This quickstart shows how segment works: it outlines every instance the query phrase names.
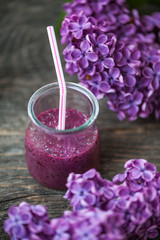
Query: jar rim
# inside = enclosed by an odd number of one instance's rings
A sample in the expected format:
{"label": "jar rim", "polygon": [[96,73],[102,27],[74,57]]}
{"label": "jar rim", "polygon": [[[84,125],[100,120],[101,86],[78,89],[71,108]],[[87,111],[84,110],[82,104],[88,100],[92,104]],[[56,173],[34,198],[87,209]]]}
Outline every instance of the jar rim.
{"label": "jar rim", "polygon": [[83,130],[87,128],[93,124],[97,117],[99,112],[99,106],[98,102],[96,98],[91,91],[90,91],[85,87],[79,84],[70,82],[66,82],[66,86],[67,88],[75,90],[82,93],[87,97],[91,104],[92,108],[92,113],[91,115],[85,123],[77,127],[72,129],[68,129],[62,130],[51,128],[45,125],[40,121],[39,121],[34,112],[34,105],[37,99],[45,92],[53,88],[58,87],[59,87],[58,82],[53,82],[55,83],[52,83],[45,85],[37,90],[31,97],[29,100],[28,105],[28,114],[33,123],[37,126],[42,128],[46,131],[48,131],[52,133],[56,133],[60,134],[71,133]]}

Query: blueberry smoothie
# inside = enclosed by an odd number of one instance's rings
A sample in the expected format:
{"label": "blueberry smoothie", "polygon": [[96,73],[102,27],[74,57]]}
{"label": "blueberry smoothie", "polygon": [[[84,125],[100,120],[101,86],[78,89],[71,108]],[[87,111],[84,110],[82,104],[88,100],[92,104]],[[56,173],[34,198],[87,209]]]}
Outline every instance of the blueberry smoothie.
{"label": "blueberry smoothie", "polygon": [[[93,125],[83,130],[79,130],[67,133],[58,133],[54,131],[54,133],[47,131],[42,131],[42,129],[34,124],[31,123],[28,127],[26,131],[25,141],[26,157],[26,161],[30,174],[40,183],[45,186],[56,189],[65,189],[66,180],[70,172],[79,173],[83,173],[89,169],[98,167],[100,151],[100,143],[99,132],[96,124]],[[89,119],[86,115],[76,110],[70,109],[66,109],[66,129],[74,129],[80,126],[85,123]],[[42,124],[46,126],[50,129],[57,129],[58,121],[58,109],[54,108],[43,112],[36,117]]]}

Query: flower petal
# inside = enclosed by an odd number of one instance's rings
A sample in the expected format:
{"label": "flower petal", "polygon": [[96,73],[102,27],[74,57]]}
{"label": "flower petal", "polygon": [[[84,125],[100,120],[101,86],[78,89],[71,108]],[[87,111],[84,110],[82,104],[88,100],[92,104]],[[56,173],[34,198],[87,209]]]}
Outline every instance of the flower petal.
{"label": "flower petal", "polygon": [[83,29],[88,29],[92,27],[90,26],[92,26],[90,22],[86,23],[83,27]]}
{"label": "flower petal", "polygon": [[99,92],[99,90],[97,86],[95,85],[93,86],[92,86],[90,90],[91,90],[92,93],[96,96],[98,96]]}
{"label": "flower petal", "polygon": [[98,59],[98,55],[96,53],[92,52],[88,52],[87,55],[88,60],[92,62],[96,62]]}
{"label": "flower petal", "polygon": [[120,14],[118,18],[118,20],[121,24],[125,24],[129,22],[130,20],[130,16],[127,14]]}
{"label": "flower petal", "polygon": [[153,70],[151,68],[147,67],[145,67],[142,72],[144,76],[144,77],[148,78],[152,78],[153,76]]}
{"label": "flower petal", "polygon": [[[114,53],[114,59],[118,62],[122,59],[122,55],[123,56],[121,52],[118,51]],[[122,63],[122,65],[123,65],[123,64]]]}
{"label": "flower petal", "polygon": [[154,76],[156,77],[152,80],[152,85],[154,89],[158,89],[159,87],[159,80],[158,76]]}
{"label": "flower petal", "polygon": [[83,34],[83,30],[81,29],[79,29],[75,31],[74,30],[73,34],[76,39],[80,39],[81,38]]}
{"label": "flower petal", "polygon": [[153,68],[156,73],[160,73],[160,62],[156,62],[153,66]]}
{"label": "flower petal", "polygon": [[95,43],[95,36],[93,34],[89,34],[88,36],[87,34],[87,40],[94,45]]}
{"label": "flower petal", "polygon": [[26,233],[26,230],[24,226],[19,224],[16,224],[13,229],[13,233],[17,238],[18,239],[23,239],[21,238],[25,237]]}
{"label": "flower petal", "polygon": [[81,42],[80,47],[82,51],[87,52],[89,51],[90,47],[90,45],[88,41],[86,40],[85,40]]}
{"label": "flower petal", "polygon": [[138,105],[142,103],[143,95],[141,92],[136,92],[133,97],[134,98],[134,102],[137,106]]}
{"label": "flower petal", "polygon": [[72,56],[73,60],[77,60],[81,58],[82,54],[80,50],[78,49],[74,49],[71,53],[71,58]]}
{"label": "flower petal", "polygon": [[121,187],[119,192],[119,196],[122,197],[127,197],[130,193],[129,188],[127,187]]}
{"label": "flower petal", "polygon": [[78,20],[79,25],[82,26],[87,22],[87,18],[84,16],[80,16],[80,18]]}
{"label": "flower petal", "polygon": [[104,66],[102,61],[99,61],[96,65],[96,69],[98,72],[102,72],[103,74]]}
{"label": "flower petal", "polygon": [[130,108],[131,104],[128,102],[126,102],[119,105],[120,110],[126,110]]}
{"label": "flower petal", "polygon": [[132,169],[129,173],[130,180],[131,179],[138,179],[142,174],[142,172],[137,169]]}
{"label": "flower petal", "polygon": [[92,76],[92,80],[95,82],[98,82],[102,80],[102,75],[101,77],[100,73],[96,72],[98,73],[96,73]]}
{"label": "flower petal", "polygon": [[99,86],[99,90],[105,93],[108,93],[106,92],[110,89],[110,85],[106,82],[104,81],[100,83]]}
{"label": "flower petal", "polygon": [[130,75],[126,75],[124,79],[125,80],[125,84],[129,87],[134,87],[136,83],[136,80],[134,76]]}
{"label": "flower petal", "polygon": [[148,161],[144,159],[135,159],[134,161],[133,159],[132,166],[138,169],[144,169],[145,165],[145,163]]}
{"label": "flower petal", "polygon": [[138,60],[141,56],[141,52],[138,50],[136,50],[132,53],[132,57],[134,60]]}
{"label": "flower petal", "polygon": [[109,74],[111,75],[113,79],[117,79],[119,77],[120,73],[119,69],[118,68],[114,68],[109,70]]}
{"label": "flower petal", "polygon": [[72,193],[77,194],[78,194],[81,189],[81,188],[80,184],[79,184],[75,182],[72,184],[72,190],[71,188]]}
{"label": "flower petal", "polygon": [[68,27],[70,31],[74,31],[78,29],[79,25],[76,23],[70,23]]}
{"label": "flower petal", "polygon": [[88,206],[93,206],[96,202],[96,196],[92,194],[89,194],[85,196],[83,200],[87,203]]}
{"label": "flower petal", "polygon": [[8,213],[9,217],[12,218],[12,217],[15,218],[16,214],[17,216],[19,212],[19,208],[17,206],[13,206],[9,208]]}
{"label": "flower petal", "polygon": [[147,170],[143,172],[142,177],[145,181],[150,181],[154,178],[154,174],[152,174],[149,170],[148,172]]}
{"label": "flower petal", "polygon": [[29,213],[25,213],[21,215],[21,222],[22,224],[26,224],[30,223],[30,222],[32,218],[31,214]]}
{"label": "flower petal", "polygon": [[155,173],[156,171],[156,166],[150,163],[147,163],[145,167],[146,170],[150,171]]}
{"label": "flower petal", "polygon": [[129,59],[131,54],[129,49],[127,48],[125,48],[124,51],[124,57],[128,59]]}
{"label": "flower petal", "polygon": [[125,180],[127,176],[126,172],[122,174],[118,174],[113,177],[112,181],[117,184],[124,181]]}
{"label": "flower petal", "polygon": [[79,62],[80,67],[83,69],[87,68],[89,65],[89,61],[88,63],[87,57],[82,57]]}
{"label": "flower petal", "polygon": [[46,208],[44,206],[40,205],[33,205],[31,208],[33,213],[39,216],[44,216],[46,213]]}
{"label": "flower petal", "polygon": [[151,79],[147,78],[141,78],[140,81],[140,87],[145,87],[149,86],[149,85],[151,81]]}
{"label": "flower petal", "polygon": [[106,68],[110,68],[114,67],[115,64],[113,58],[105,58],[104,62],[103,63]]}
{"label": "flower petal", "polygon": [[136,105],[131,105],[131,106],[127,111],[128,114],[132,116],[135,116],[139,110],[139,107]]}
{"label": "flower petal", "polygon": [[109,49],[107,45],[101,44],[98,48],[99,52],[103,55],[108,55],[109,51]]}
{"label": "flower petal", "polygon": [[102,34],[98,36],[97,41],[98,44],[104,44],[108,39],[107,35],[103,34]]}
{"label": "flower petal", "polygon": [[96,174],[96,170],[95,169],[91,169],[89,170],[83,174],[83,177],[86,179],[94,178]]}

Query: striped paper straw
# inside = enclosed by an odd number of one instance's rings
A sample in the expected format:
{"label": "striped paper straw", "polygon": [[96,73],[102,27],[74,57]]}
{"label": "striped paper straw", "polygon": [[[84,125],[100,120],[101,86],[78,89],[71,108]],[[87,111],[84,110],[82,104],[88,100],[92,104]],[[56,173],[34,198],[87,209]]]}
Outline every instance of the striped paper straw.
{"label": "striped paper straw", "polygon": [[66,105],[66,85],[64,77],[63,71],[59,54],[57,43],[53,26],[48,26],[47,29],[47,31],[49,39],[51,50],[55,66],[57,76],[59,85],[60,92],[59,107],[59,116],[58,129],[60,130],[64,130],[65,128],[65,123]]}

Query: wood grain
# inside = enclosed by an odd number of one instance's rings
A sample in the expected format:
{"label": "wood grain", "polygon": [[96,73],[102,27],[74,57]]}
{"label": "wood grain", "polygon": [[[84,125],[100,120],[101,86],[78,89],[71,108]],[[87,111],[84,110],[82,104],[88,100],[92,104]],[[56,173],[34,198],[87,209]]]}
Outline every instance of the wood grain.
{"label": "wood grain", "polygon": [[[10,238],[3,232],[3,223],[7,216],[8,208],[12,205],[16,205],[23,201],[26,201],[32,204],[43,204],[47,206],[50,217],[56,217],[61,216],[64,210],[69,208],[69,203],[63,199],[64,191],[48,189],[40,185],[30,176],[26,167],[24,153],[24,136],[26,127],[28,123],[27,110],[27,104],[29,99],[33,92],[43,85],[56,81],[56,77],[50,51],[46,29],[46,25],[56,25],[59,17],[63,0],[48,0],[42,1],[32,0],[28,1],[22,0],[2,0],[0,6],[0,30],[1,34],[0,41],[0,240],[7,240]],[[145,120],[141,119],[134,122],[120,122],[117,118],[115,114],[106,108],[106,100],[104,99],[100,104],[100,113],[97,122],[99,126],[101,137],[101,162],[99,170],[104,178],[112,179],[115,174],[122,171],[125,161],[131,158],[146,158],[157,166],[160,171],[160,124],[154,120],[153,116]],[[77,76],[73,77],[66,74],[66,81],[73,81],[77,82]],[[61,53],[63,48],[60,44],[60,38],[58,37],[59,48]]]}

